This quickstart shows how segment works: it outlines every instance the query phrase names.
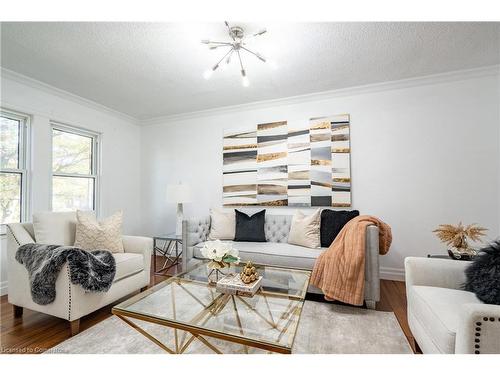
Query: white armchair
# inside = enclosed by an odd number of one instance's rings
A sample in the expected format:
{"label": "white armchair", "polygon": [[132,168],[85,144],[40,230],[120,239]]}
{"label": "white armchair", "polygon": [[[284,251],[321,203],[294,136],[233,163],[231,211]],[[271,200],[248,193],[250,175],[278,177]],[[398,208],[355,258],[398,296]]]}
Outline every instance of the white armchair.
{"label": "white armchair", "polygon": [[414,338],[423,353],[496,354],[500,353],[500,305],[491,305],[482,303],[473,293],[463,290],[462,286],[465,282],[465,268],[471,263],[464,261],[456,261],[444,259],[410,257],[405,259],[406,286],[408,305],[408,322]]}
{"label": "white armchair", "polygon": [[23,223],[21,224],[8,224],[7,229],[8,265],[8,300],[14,307],[14,316],[21,317],[24,308],[34,310],[68,320],[71,324],[71,334],[73,335],[79,332],[79,324],[80,318],[129,294],[145,288],[149,284],[150,276],[151,253],[153,244],[152,238],[128,236],[123,236],[124,253],[113,253],[116,261],[116,275],[111,287],[106,293],[86,293],[80,285],[74,285],[70,282],[68,265],[64,265],[60,272],[56,282],[56,296],[55,301],[47,305],[39,305],[32,301],[27,269],[15,260],[15,255],[18,247],[24,244],[36,242],[32,223]]}

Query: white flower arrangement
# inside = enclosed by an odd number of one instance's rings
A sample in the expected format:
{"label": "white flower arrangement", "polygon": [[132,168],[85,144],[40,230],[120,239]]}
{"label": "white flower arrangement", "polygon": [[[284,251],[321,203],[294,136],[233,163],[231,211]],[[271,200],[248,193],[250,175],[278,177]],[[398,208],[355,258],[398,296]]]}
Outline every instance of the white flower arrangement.
{"label": "white flower arrangement", "polygon": [[201,250],[202,255],[206,258],[211,260],[212,262],[208,263],[210,268],[222,268],[226,267],[230,263],[238,264],[240,261],[239,254],[238,250],[233,248],[232,244],[228,243],[224,243],[218,239],[214,241],[207,241]]}

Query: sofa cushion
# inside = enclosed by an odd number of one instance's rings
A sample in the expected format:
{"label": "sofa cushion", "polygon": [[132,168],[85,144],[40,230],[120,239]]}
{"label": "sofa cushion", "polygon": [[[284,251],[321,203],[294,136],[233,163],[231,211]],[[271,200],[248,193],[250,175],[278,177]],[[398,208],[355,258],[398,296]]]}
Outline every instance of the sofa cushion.
{"label": "sofa cushion", "polygon": [[265,222],[265,214],[266,210],[264,209],[252,215],[251,216],[245,213],[235,209],[236,219],[236,223],[235,234],[234,241],[257,242],[266,242],[265,229],[264,230]]}
{"label": "sofa cushion", "polygon": [[[225,243],[232,243],[234,248],[238,250],[242,262],[251,261],[258,264],[271,265],[280,267],[284,267],[308,269],[313,269],[316,258],[326,249],[322,248],[312,249],[286,243],[258,242],[246,242],[222,241]],[[204,245],[204,241],[194,246],[193,252],[193,256],[198,259],[204,259],[201,253],[201,249]]]}
{"label": "sofa cushion", "polygon": [[461,290],[426,286],[412,286],[409,291],[409,304],[410,312],[414,318],[418,320],[421,326],[428,331],[427,336],[431,338],[435,346],[439,348],[443,353],[451,353],[455,352],[455,339],[460,309],[462,305],[469,303],[481,303],[473,293]]}
{"label": "sofa cushion", "polygon": [[116,263],[116,272],[114,282],[118,281],[141,271],[144,269],[144,262],[143,255],[138,253],[113,253]]}
{"label": "sofa cushion", "polygon": [[329,247],[333,242],[346,223],[355,217],[359,216],[359,211],[357,210],[350,211],[342,210],[339,211],[335,210],[324,209],[321,213],[320,238],[321,236],[321,246],[325,247]]}
{"label": "sofa cushion", "polygon": [[310,215],[306,215],[300,211],[296,212],[293,217],[288,238],[288,243],[309,248],[320,248],[320,209],[318,209]]}
{"label": "sofa cushion", "polygon": [[33,228],[36,242],[41,244],[73,246],[75,241],[76,221],[76,212],[41,212],[33,214]]}
{"label": "sofa cushion", "polygon": [[210,230],[209,234],[208,239],[213,240],[233,240],[235,237],[235,226],[236,228],[235,210],[225,211],[218,209],[210,209]]}

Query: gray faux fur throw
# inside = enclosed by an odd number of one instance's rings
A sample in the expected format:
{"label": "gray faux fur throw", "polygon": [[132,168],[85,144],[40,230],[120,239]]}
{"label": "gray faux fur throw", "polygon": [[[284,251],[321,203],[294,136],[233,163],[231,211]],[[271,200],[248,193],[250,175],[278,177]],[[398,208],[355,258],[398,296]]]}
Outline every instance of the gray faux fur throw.
{"label": "gray faux fur throw", "polygon": [[71,284],[80,285],[85,291],[94,292],[105,292],[111,287],[116,271],[116,264],[113,255],[108,251],[104,250],[86,251],[77,247],[53,245],[47,245],[31,243],[20,246],[17,251],[15,257],[18,262],[24,265],[28,271],[33,301],[38,304],[45,305],[52,303],[56,296],[55,284],[59,273],[64,264],[68,262]]}

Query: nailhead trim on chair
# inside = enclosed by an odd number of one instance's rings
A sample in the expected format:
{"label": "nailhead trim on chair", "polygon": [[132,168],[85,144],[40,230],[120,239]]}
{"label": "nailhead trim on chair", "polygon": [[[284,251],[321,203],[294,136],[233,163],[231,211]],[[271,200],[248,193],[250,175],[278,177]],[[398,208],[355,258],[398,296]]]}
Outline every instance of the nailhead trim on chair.
{"label": "nailhead trim on chair", "polygon": [[[72,302],[71,293],[71,281],[69,281],[68,286],[69,295],[68,298],[68,320],[71,321],[71,306]],[[70,275],[69,266],[67,269],[68,276],[68,280],[70,280]]]}
{"label": "nailhead trim on chair", "polygon": [[[476,350],[473,352],[476,354],[480,354],[480,341],[482,321],[476,321],[476,325],[475,332],[476,330],[475,336],[476,336],[475,340],[474,340],[476,344],[475,343],[474,347]],[[494,322],[495,321],[495,317],[483,317],[483,321],[487,322],[488,321]],[[499,323],[500,321],[500,316],[498,319]]]}
{"label": "nailhead trim on chair", "polygon": [[21,245],[19,241],[12,230],[8,224],[7,227],[11,235],[12,235],[16,242],[19,246]]}
{"label": "nailhead trim on chair", "polygon": [[[476,354],[480,354],[480,333],[479,333],[481,330],[480,326],[483,324],[479,321],[477,321],[475,331],[476,329],[475,337],[476,335],[476,339],[474,340],[476,344],[474,345],[475,349],[474,353]],[[482,319],[485,321],[488,319],[485,317]]]}

